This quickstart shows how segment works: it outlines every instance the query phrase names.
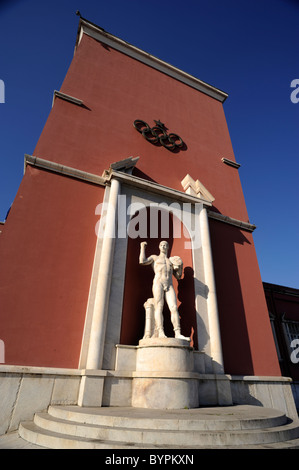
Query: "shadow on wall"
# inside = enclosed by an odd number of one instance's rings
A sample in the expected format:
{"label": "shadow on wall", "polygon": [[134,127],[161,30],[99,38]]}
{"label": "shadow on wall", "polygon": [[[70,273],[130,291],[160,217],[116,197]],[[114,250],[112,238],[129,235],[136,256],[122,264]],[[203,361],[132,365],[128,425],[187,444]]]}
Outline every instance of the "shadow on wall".
{"label": "shadow on wall", "polygon": [[238,380],[232,380],[231,383],[232,400],[234,405],[250,405],[259,406],[264,407],[262,406],[266,406],[252,394],[251,389],[249,383],[243,380],[245,376],[238,376]]}
{"label": "shadow on wall", "polygon": [[242,293],[235,248],[235,244],[250,244],[249,241],[238,228],[224,224],[218,221],[210,220],[210,229],[217,297],[221,335],[225,372],[231,374],[239,374],[254,375],[254,370],[248,333]]}

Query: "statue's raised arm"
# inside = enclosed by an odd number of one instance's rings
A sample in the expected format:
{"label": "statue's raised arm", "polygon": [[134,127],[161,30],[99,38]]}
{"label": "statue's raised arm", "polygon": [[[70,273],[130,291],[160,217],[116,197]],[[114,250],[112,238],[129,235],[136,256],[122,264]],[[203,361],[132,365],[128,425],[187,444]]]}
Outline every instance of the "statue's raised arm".
{"label": "statue's raised arm", "polygon": [[156,255],[152,255],[148,257],[146,257],[145,251],[147,244],[147,242],[145,241],[140,243],[140,249],[139,264],[144,265],[148,265],[154,262],[156,257]]}

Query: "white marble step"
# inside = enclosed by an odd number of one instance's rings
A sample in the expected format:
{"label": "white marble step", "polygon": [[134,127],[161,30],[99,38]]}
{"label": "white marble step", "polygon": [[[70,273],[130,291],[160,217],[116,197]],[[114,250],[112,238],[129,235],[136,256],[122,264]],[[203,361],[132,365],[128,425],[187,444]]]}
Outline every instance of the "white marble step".
{"label": "white marble step", "polygon": [[[176,449],[299,449],[299,438],[287,441],[264,444],[221,445],[219,446],[215,445],[179,446],[181,445],[173,446],[156,446],[134,445],[123,442],[103,441],[76,437],[53,432],[40,428],[33,421],[21,423],[19,432],[21,437],[18,440],[22,439],[23,441],[32,443],[32,448],[66,449],[116,449],[120,450],[127,449],[154,449],[158,450]],[[5,445],[1,448],[17,448],[12,445],[6,447]]]}
{"label": "white marble step", "polygon": [[[220,407],[192,410],[181,410],[177,411],[112,408],[84,409],[77,407],[57,407],[49,407],[49,413],[36,413],[33,423],[23,423],[20,427],[20,435],[34,443],[48,447],[71,448],[75,446],[93,448],[157,448],[161,447],[186,448],[198,448],[237,447],[263,445],[271,445],[299,439],[299,421],[289,423],[282,413],[259,407]],[[47,442],[47,435],[51,436]]]}
{"label": "white marble step", "polygon": [[[23,439],[36,445],[52,449],[140,449],[141,446],[131,445],[122,441],[116,442],[101,440],[91,439],[59,433],[40,428],[32,421],[28,422],[20,423],[19,434]],[[142,446],[142,448],[152,448],[143,446]]]}
{"label": "white marble step", "polygon": [[214,407],[185,410],[152,410],[128,407],[96,407],[98,408],[71,406],[50,406],[48,410],[48,414],[57,418],[89,424],[127,428],[157,429],[162,430],[198,431],[215,430],[219,431],[223,430],[254,429],[268,428],[282,425],[288,422],[287,416],[280,411],[272,409],[245,405],[221,407]]}

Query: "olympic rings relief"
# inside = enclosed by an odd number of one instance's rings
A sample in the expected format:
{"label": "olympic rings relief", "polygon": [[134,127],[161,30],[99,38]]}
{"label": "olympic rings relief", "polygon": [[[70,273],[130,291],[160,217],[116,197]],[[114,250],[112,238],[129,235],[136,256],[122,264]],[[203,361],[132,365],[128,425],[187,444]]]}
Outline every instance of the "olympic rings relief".
{"label": "olympic rings relief", "polygon": [[157,125],[151,128],[145,121],[138,119],[134,121],[134,126],[138,132],[142,134],[144,138],[153,144],[159,143],[163,146],[169,150],[173,150],[181,148],[185,145],[183,141],[177,134],[172,133],[168,134],[163,128],[166,126],[159,121],[155,121]]}

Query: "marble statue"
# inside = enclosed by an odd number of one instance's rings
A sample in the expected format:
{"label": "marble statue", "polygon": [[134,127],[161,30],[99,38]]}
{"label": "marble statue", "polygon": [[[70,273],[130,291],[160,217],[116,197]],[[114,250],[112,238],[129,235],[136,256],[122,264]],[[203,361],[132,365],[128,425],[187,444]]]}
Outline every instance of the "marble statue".
{"label": "marble statue", "polygon": [[159,255],[151,255],[146,258],[145,250],[148,242],[141,242],[140,249],[139,263],[142,265],[152,265],[155,274],[152,287],[153,299],[148,299],[144,305],[147,312],[145,332],[145,337],[151,337],[153,333],[153,329],[151,325],[150,314],[154,311],[154,316],[155,336],[162,338],[166,338],[163,325],[163,316],[164,298],[170,310],[172,326],[174,330],[175,338],[189,340],[191,339],[182,335],[175,291],[172,282],[172,274],[178,280],[182,277],[183,263],[180,257],[176,256],[167,258],[169,246],[167,241],[162,241],[159,245],[160,252]]}

